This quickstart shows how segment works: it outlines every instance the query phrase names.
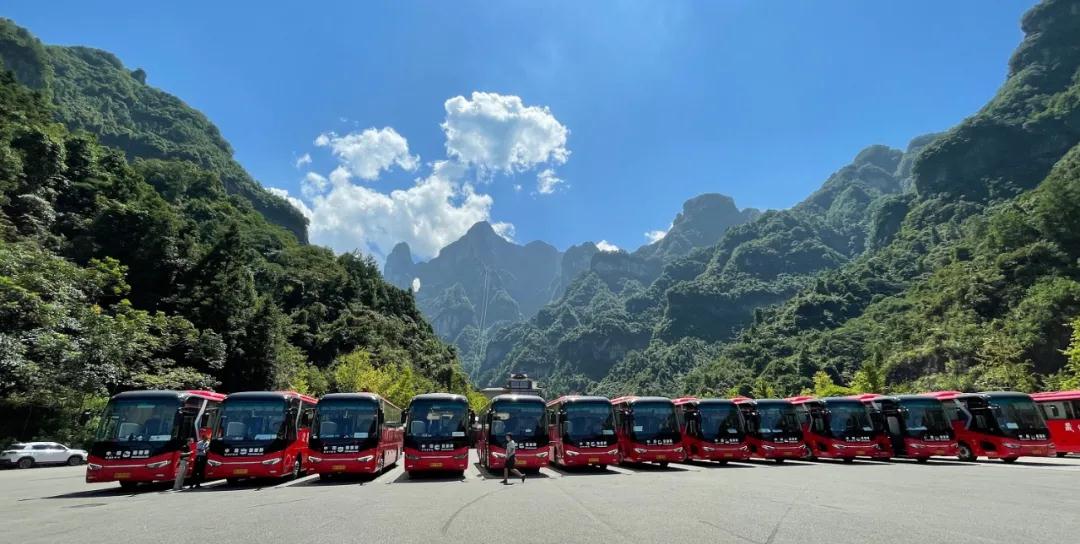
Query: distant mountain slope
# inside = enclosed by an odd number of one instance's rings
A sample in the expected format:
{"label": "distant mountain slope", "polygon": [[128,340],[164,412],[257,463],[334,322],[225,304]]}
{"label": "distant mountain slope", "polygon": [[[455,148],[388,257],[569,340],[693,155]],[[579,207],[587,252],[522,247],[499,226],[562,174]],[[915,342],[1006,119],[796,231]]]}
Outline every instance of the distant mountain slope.
{"label": "distant mountain slope", "polygon": [[[712,356],[715,343],[729,340],[742,328],[751,323],[757,310],[788,298],[823,270],[836,269],[862,253],[881,233],[873,228],[873,219],[894,200],[902,200],[911,157],[932,139],[919,137],[906,152],[875,145],[860,152],[851,163],[830,176],[818,191],[790,210],[744,213],[753,220],[724,229],[718,243],[692,249],[665,263],[641,257],[664,249],[663,241],[633,253],[595,255],[590,270],[575,281],[560,300],[541,309],[533,320],[498,330],[487,345],[480,369],[481,381],[495,381],[510,371],[522,371],[546,380],[556,391],[593,390],[609,393],[637,391],[669,392],[678,376]],[[678,226],[702,224],[683,219]],[[686,239],[673,225],[672,232]],[[684,214],[695,207],[689,202]]]}
{"label": "distant mountain slope", "polygon": [[240,197],[271,222],[285,227],[302,242],[307,242],[306,220],[300,212],[284,200],[268,192],[233,159],[233,150],[214,125],[200,112],[190,107],[178,98],[146,84],[147,74],[142,69],[128,70],[116,56],[104,51],[83,47],[47,46],[11,20],[0,18],[0,59],[21,83],[43,92],[51,100],[56,118],[71,130],[85,130],[96,135],[103,144],[122,149],[128,157],[187,160],[219,175],[227,191]]}
{"label": "distant mountain slope", "polygon": [[664,263],[679,257],[696,248],[714,244],[728,228],[745,223],[759,214],[756,209],[739,210],[729,196],[706,194],[687,201],[664,239],[641,248],[631,255],[625,252],[600,252],[592,241],[571,247],[564,253],[545,243],[537,241],[521,246],[501,238],[487,222],[476,223],[463,237],[443,248],[436,257],[426,262],[414,263],[408,244],[397,244],[386,260],[384,274],[388,281],[402,288],[420,287],[415,294],[419,306],[441,337],[457,346],[467,368],[475,373],[490,331],[531,318],[544,305],[559,299],[576,278],[589,269],[614,283],[630,277],[646,285],[656,277]]}

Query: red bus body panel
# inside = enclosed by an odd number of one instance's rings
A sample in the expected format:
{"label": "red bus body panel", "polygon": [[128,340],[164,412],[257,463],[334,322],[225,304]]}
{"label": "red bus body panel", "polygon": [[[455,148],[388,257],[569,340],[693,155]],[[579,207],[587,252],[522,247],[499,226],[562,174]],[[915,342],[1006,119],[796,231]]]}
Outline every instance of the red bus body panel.
{"label": "red bus body panel", "polygon": [[[601,447],[582,447],[564,442],[562,435],[556,425],[548,425],[549,445],[549,460],[551,464],[567,467],[598,466],[619,464],[619,443]],[[549,410],[556,406],[582,398],[578,396],[565,396],[546,403]],[[603,400],[610,404],[610,400],[605,398],[597,398]]]}
{"label": "red bus body panel", "polygon": [[[960,420],[952,420],[952,425],[957,438],[957,442],[966,444],[976,457],[985,457],[991,459],[1013,459],[1019,457],[1043,457],[1056,455],[1055,446],[1048,435],[1045,439],[1035,440],[1023,440],[986,433],[969,429],[968,423]],[[955,391],[942,391],[925,394],[946,402],[952,402],[961,407],[960,397],[968,394]],[[1018,446],[1014,448],[1007,448],[1006,443]]]}
{"label": "red bus body panel", "polygon": [[[654,445],[644,444],[629,437],[622,428],[616,427],[616,434],[618,441],[620,456],[620,462],[639,463],[656,463],[679,462],[686,460],[685,450],[681,443],[681,439],[677,440],[673,439],[671,444]],[[617,408],[623,404],[631,404],[638,400],[653,399],[650,397],[623,396],[612,400],[612,405]],[[657,397],[656,400],[671,400]]]}
{"label": "red bus body panel", "polygon": [[[287,477],[292,474],[294,461],[299,457],[304,471],[309,468],[305,463],[309,451],[307,446],[310,436],[310,428],[297,426],[295,439],[290,441],[283,449],[266,454],[250,453],[259,447],[227,448],[241,450],[239,457],[220,454],[213,451],[213,445],[207,456],[207,463],[205,473],[207,479],[277,478]],[[264,393],[282,394],[282,400],[299,399],[303,405],[315,406],[318,400],[310,396],[290,391]],[[226,396],[226,405],[230,397],[235,395]]]}
{"label": "red bus body panel", "polygon": [[[1070,402],[1072,407],[1072,414],[1060,414],[1060,417],[1045,417],[1057,454],[1080,454],[1080,390],[1069,391],[1036,393],[1031,395],[1037,405],[1054,402]],[[1046,415],[1045,406],[1041,406]]]}
{"label": "red bus body panel", "polygon": [[[702,461],[742,461],[750,459],[750,449],[747,442],[749,436],[744,436],[740,442],[735,444],[725,444],[710,442],[699,438],[688,433],[688,428],[684,421],[680,428],[685,455],[687,459]],[[695,397],[681,397],[672,400],[678,408],[688,404],[695,404],[702,400]]]}
{"label": "red bus body panel", "polygon": [[[85,478],[86,483],[102,483],[115,481],[145,483],[175,480],[180,463],[180,449],[156,455],[143,457],[111,459],[89,453],[87,457],[87,467]],[[222,402],[226,396],[212,391],[202,390],[185,390],[176,394],[203,399],[214,402]],[[189,449],[188,464],[185,479],[193,475],[195,447],[193,443]],[[149,465],[164,463],[163,467],[149,467]]]}
{"label": "red bus body panel", "polygon": [[[321,452],[310,445],[310,433],[306,456],[309,470],[320,474],[376,474],[381,470],[399,462],[403,446],[404,429],[399,420],[393,427],[380,426],[377,446],[361,449],[349,446],[340,446],[324,447]],[[372,394],[363,394],[368,398],[356,398],[355,401],[373,401],[380,404],[380,409],[400,411],[401,410],[380,396]],[[330,394],[319,400],[334,400],[341,397],[360,397],[362,394]]]}
{"label": "red bus body panel", "polygon": [[409,448],[404,449],[405,460],[404,465],[405,471],[410,472],[435,471],[464,471],[468,467],[468,446],[452,450],[435,452],[425,451]]}
{"label": "red bus body panel", "polygon": [[[958,443],[955,439],[947,442],[939,441],[927,441],[905,436],[903,440],[904,448],[907,453],[902,454],[895,451],[889,438],[888,431],[880,437],[879,444],[882,449],[887,449],[891,457],[914,459],[923,459],[935,456],[946,457],[954,457],[959,455]],[[868,407],[872,408],[875,400],[889,398],[884,395],[873,393],[865,393],[851,396],[851,398],[862,401]]]}
{"label": "red bus body panel", "polygon": [[[808,451],[803,440],[781,442],[761,439],[748,429],[747,440],[751,457],[770,460],[783,459],[797,459],[804,458]],[[746,397],[738,396],[731,399],[738,405],[754,404],[756,400]]]}
{"label": "red bus body panel", "polygon": [[[851,441],[838,439],[816,433],[809,421],[803,420],[802,425],[804,436],[804,443],[813,457],[831,459],[852,459],[856,457],[867,457],[875,459],[888,459],[893,456],[887,437],[873,437],[868,441]],[[808,409],[813,403],[824,403],[815,397],[804,396],[786,398],[796,407],[797,411]]]}
{"label": "red bus body panel", "polygon": [[[549,440],[549,444],[536,444],[532,447],[524,446],[531,441],[526,437],[516,436],[515,441],[519,444],[515,456],[515,468],[522,469],[538,469],[548,466],[550,453],[550,430],[544,425],[546,432],[540,437]],[[506,465],[506,459],[505,448],[491,443],[489,435],[490,430],[487,424],[481,424],[481,432],[477,434],[475,446],[482,465],[491,470],[501,471]],[[517,401],[535,403],[538,399],[541,406],[546,410],[547,403],[542,399],[533,395],[504,394],[497,396],[491,400],[492,405],[497,402],[513,402]],[[483,411],[486,415],[491,405]],[[480,419],[485,419],[483,414]]]}

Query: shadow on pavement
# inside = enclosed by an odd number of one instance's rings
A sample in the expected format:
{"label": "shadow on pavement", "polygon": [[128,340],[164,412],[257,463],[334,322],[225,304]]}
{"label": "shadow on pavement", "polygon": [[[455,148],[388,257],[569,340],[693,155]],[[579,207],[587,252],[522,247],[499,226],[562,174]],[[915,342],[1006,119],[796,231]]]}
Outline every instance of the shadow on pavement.
{"label": "shadow on pavement", "polygon": [[110,497],[133,496],[151,492],[159,492],[171,489],[172,484],[167,482],[147,484],[140,485],[133,489],[124,489],[118,486],[112,486],[104,488],[99,488],[44,497],[40,498],[47,499],[80,499],[102,497]]}
{"label": "shadow on pavement", "polygon": [[423,471],[417,472],[412,475],[407,472],[403,472],[390,483],[420,483],[443,482],[465,482],[467,477],[457,472],[437,471]]}
{"label": "shadow on pavement", "polygon": [[712,469],[741,468],[753,468],[752,465],[748,465],[745,461],[731,462],[733,461],[715,462],[696,460],[686,460],[679,464],[688,465],[701,468]]}
{"label": "shadow on pavement", "polygon": [[[478,461],[472,464],[477,470],[480,477],[486,480],[501,480],[503,477],[503,469],[495,469],[489,470],[483,467]],[[544,479],[551,477],[545,474],[544,474],[538,469],[518,469],[526,475],[526,479]],[[515,479],[511,473],[510,479]]]}
{"label": "shadow on pavement", "polygon": [[607,468],[601,468],[594,466],[568,467],[561,467],[550,463],[547,468],[563,476],[593,476],[616,475],[622,474]]}
{"label": "shadow on pavement", "polygon": [[646,463],[632,463],[624,462],[618,467],[635,472],[684,472],[689,471],[689,469],[675,466],[670,464],[667,466],[662,466],[658,464]]}
{"label": "shadow on pavement", "polygon": [[806,460],[794,460],[788,459],[781,463],[778,463],[774,460],[752,459],[743,462],[751,465],[762,466],[778,466],[805,467],[814,466],[816,463]]}

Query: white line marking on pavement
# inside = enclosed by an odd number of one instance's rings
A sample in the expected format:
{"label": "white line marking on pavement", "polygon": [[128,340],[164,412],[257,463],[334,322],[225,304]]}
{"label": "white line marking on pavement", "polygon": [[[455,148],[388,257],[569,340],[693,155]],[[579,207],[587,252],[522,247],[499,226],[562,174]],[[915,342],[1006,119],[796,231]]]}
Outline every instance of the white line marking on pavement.
{"label": "white line marking on pavement", "polygon": [[271,489],[279,489],[289,487],[301,483],[310,481],[319,477],[318,474],[312,474],[299,478],[293,479],[271,487]]}

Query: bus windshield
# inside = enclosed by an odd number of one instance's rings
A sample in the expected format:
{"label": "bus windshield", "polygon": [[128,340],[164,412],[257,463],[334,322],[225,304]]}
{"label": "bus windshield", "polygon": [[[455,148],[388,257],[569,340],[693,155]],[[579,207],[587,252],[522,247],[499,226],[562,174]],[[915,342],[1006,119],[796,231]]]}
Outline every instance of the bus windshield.
{"label": "bus windshield", "polygon": [[700,418],[699,438],[711,441],[722,439],[738,438],[744,433],[742,418],[739,410],[734,404],[721,404],[703,403],[698,406]]}
{"label": "bus windshield", "polygon": [[408,423],[406,427],[406,436],[419,439],[439,439],[466,438],[468,419],[468,407],[465,402],[456,400],[438,400],[422,399],[412,402],[409,409]]}
{"label": "bus windshield", "polygon": [[153,399],[126,399],[110,401],[107,407],[96,435],[96,440],[102,442],[117,441],[140,442],[164,442],[177,438],[178,429],[176,423],[176,418],[180,405],[177,399],[157,398]]}
{"label": "bus windshield", "polygon": [[760,403],[757,407],[758,421],[758,432],[761,437],[767,439],[785,437],[802,437],[801,426],[793,406],[786,403]]}
{"label": "bus windshield", "polygon": [[216,437],[226,443],[260,441],[270,441],[287,438],[287,412],[285,400],[226,400],[223,407]]}
{"label": "bus windshield", "polygon": [[615,434],[614,427],[612,405],[608,402],[600,401],[598,402],[576,402],[567,404],[565,410],[566,411],[564,432],[565,437],[574,443],[578,443],[590,441],[604,440],[605,445],[610,443],[609,439],[613,439]]}
{"label": "bus windshield", "polygon": [[491,409],[491,420],[489,430],[489,440],[494,444],[505,447],[506,441],[506,434],[510,433],[518,444],[526,448],[537,446],[539,441],[546,443],[546,435],[544,422],[545,414],[545,405],[541,402],[499,401],[494,404]]}
{"label": "bus windshield", "polygon": [[1044,434],[1048,433],[1046,425],[1034,402],[1027,397],[998,397],[992,399],[993,411],[994,416],[1000,429],[1005,435],[1014,437],[1031,433],[1037,433]]}
{"label": "bus windshield", "polygon": [[867,408],[859,401],[847,401],[837,402],[831,401],[827,404],[829,411],[829,432],[833,438],[841,439],[857,437],[869,437],[874,429]]}
{"label": "bus windshield", "polygon": [[662,445],[673,444],[678,440],[679,432],[676,420],[674,405],[670,403],[660,402],[640,402],[633,405],[632,420],[632,436],[637,441],[655,445]]}
{"label": "bus windshield", "polygon": [[903,402],[904,412],[904,423],[908,436],[914,438],[921,438],[926,435],[944,435],[951,436],[952,428],[946,417],[941,403],[931,400],[920,400],[918,401],[907,401]]}
{"label": "bus windshield", "polygon": [[315,423],[313,429],[312,437],[329,444],[336,444],[344,442],[352,443],[358,440],[364,440],[377,436],[378,432],[377,426],[378,404],[370,400],[333,400],[320,402],[317,406]]}

